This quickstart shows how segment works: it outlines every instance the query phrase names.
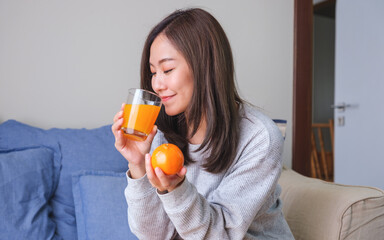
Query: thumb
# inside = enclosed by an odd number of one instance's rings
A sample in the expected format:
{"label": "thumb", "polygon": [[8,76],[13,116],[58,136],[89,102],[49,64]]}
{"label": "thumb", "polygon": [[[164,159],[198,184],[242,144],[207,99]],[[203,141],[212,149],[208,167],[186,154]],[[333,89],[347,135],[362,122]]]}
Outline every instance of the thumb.
{"label": "thumb", "polygon": [[154,126],[151,132],[148,136],[146,140],[148,142],[152,143],[153,140],[155,135],[157,134],[157,125],[154,125]]}

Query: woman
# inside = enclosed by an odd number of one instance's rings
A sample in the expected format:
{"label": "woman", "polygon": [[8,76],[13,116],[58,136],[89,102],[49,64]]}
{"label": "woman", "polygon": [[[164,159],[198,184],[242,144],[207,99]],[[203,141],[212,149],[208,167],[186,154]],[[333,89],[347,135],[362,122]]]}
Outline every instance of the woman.
{"label": "woman", "polygon": [[[174,12],[154,27],[149,34],[144,47],[141,63],[141,88],[157,93],[162,99],[163,106],[153,131],[145,142],[135,142],[124,138],[120,130],[122,123],[122,110],[115,115],[112,130],[115,136],[115,146],[128,161],[129,165],[125,195],[128,205],[128,219],[131,230],[140,239],[286,239],[294,239],[281,211],[280,188],[277,183],[281,170],[281,159],[283,140],[281,134],[273,121],[243,101],[237,93],[234,80],[234,66],[230,45],[223,29],[213,16],[201,9],[188,9]],[[153,169],[150,163],[150,154],[156,147],[167,142],[174,143],[182,149],[185,159],[185,165],[176,175],[167,176],[159,168]]]}

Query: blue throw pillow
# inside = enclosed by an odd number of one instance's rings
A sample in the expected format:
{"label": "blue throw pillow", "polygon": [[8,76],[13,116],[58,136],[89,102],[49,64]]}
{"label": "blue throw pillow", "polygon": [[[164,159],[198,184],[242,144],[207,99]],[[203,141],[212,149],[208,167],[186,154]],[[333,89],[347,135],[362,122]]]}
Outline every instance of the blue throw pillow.
{"label": "blue throw pillow", "polygon": [[94,240],[103,240],[107,239],[120,240],[126,240],[137,239],[130,231],[127,218],[127,204],[124,195],[124,190],[127,184],[125,172],[121,173],[98,171],[82,171],[73,176],[73,193],[75,204],[78,235],[79,240],[91,239]]}
{"label": "blue throw pillow", "polygon": [[60,170],[60,162],[54,158],[54,150],[44,147],[33,147],[7,150],[0,150],[0,239],[54,239],[56,226],[53,220],[49,218],[52,210],[48,203],[54,193]]}
{"label": "blue throw pillow", "polygon": [[73,240],[77,239],[75,208],[72,193],[72,173],[82,170],[98,170],[120,172],[125,172],[128,167],[127,162],[114,147],[114,137],[111,131],[111,126],[109,125],[94,129],[62,129],[56,128],[45,130],[27,125],[14,120],[10,120],[0,125],[0,149],[4,148],[21,147],[39,145],[49,146],[55,150],[55,158],[61,158],[62,169],[60,175],[58,185],[51,203],[53,210],[53,218],[57,226],[56,234],[65,240]]}

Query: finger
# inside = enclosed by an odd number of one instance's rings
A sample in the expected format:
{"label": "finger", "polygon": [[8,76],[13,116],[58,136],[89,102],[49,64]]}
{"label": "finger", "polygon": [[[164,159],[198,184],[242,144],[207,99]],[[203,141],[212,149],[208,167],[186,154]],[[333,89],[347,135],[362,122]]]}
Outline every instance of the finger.
{"label": "finger", "polygon": [[151,143],[157,132],[157,125],[154,125],[154,126],[151,132],[148,136],[146,140],[147,142]]}
{"label": "finger", "polygon": [[115,139],[116,142],[119,146],[124,144],[122,144],[124,139],[123,133],[121,129],[118,129],[116,132]]}
{"label": "finger", "polygon": [[121,107],[121,111],[124,111],[125,105],[125,103],[122,103]]}
{"label": "finger", "polygon": [[187,169],[183,166],[177,174],[180,178],[182,178],[186,175]]}
{"label": "finger", "polygon": [[121,149],[124,145],[124,139],[125,141],[122,130],[121,129],[121,122],[120,124],[116,123],[116,125],[119,125],[113,130],[112,130],[114,134],[115,138],[115,146],[117,149]]}
{"label": "finger", "polygon": [[120,112],[116,113],[113,119],[113,122],[117,122],[116,121],[123,117],[123,111],[118,111]]}
{"label": "finger", "polygon": [[150,154],[146,154],[145,157],[145,166],[148,179],[150,180],[153,185],[152,181],[154,181],[156,177],[151,162],[151,158]]}
{"label": "finger", "polygon": [[122,126],[123,122],[123,118],[121,118],[118,120],[113,124],[112,125],[112,131],[114,134],[116,138],[117,132],[119,132]]}
{"label": "finger", "polygon": [[157,166],[154,170],[159,182],[159,184],[161,187],[162,188],[158,187],[159,190],[164,191],[162,190],[167,190],[170,186],[170,181],[165,173],[158,167]]}

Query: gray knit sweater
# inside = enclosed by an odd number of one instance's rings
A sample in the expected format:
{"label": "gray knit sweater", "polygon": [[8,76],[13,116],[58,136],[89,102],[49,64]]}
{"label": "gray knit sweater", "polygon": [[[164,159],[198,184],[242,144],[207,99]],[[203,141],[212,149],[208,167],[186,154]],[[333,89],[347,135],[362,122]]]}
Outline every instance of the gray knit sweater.
{"label": "gray knit sweater", "polygon": [[[196,162],[187,166],[186,180],[177,188],[170,193],[160,194],[151,185],[146,176],[139,179],[132,179],[127,172],[128,185],[124,191],[128,206],[128,219],[131,230],[139,239],[193,239],[294,239],[281,211],[282,204],[279,198],[281,190],[277,182],[281,173],[282,163],[283,139],[279,130],[273,121],[249,105],[244,104],[240,111],[242,118],[240,122],[240,140],[235,160],[227,171],[217,174],[213,174],[203,170],[200,165],[205,156],[200,152],[193,152],[200,146],[196,145],[190,145],[190,155]],[[162,133],[158,132],[153,142],[151,152],[158,146],[166,141]]]}

